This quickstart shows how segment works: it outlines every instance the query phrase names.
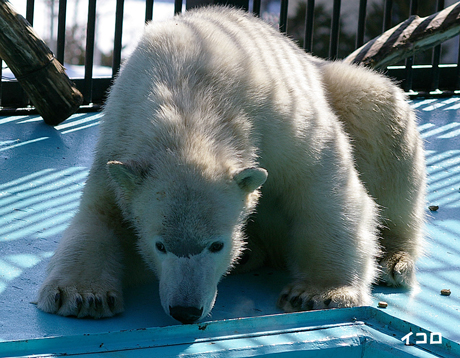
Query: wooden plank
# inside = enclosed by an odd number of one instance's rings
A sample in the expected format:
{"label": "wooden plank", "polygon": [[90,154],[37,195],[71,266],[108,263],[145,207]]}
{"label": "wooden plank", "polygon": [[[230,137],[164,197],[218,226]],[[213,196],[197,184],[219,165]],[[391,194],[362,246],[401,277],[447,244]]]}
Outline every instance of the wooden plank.
{"label": "wooden plank", "polygon": [[57,125],[66,119],[78,109],[84,98],[68,77],[63,66],[55,59],[53,54],[42,39],[36,34],[25,18],[15,12],[8,1],[0,0],[0,56],[7,64],[46,123],[52,125]]}
{"label": "wooden plank", "polygon": [[415,15],[368,42],[344,59],[346,63],[361,63],[374,68],[383,68],[396,63],[415,54],[417,52],[431,48],[455,36],[460,33],[460,2],[458,2],[439,12],[427,17],[421,18]]}

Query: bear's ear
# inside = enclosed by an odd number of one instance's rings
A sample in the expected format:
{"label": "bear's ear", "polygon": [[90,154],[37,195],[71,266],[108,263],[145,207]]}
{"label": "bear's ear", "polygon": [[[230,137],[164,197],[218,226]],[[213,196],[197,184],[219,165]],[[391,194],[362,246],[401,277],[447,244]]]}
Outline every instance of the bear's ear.
{"label": "bear's ear", "polygon": [[134,166],[117,161],[109,161],[107,164],[107,169],[110,176],[114,181],[122,190],[126,194],[131,194],[137,184],[141,182],[143,177],[142,173]]}
{"label": "bear's ear", "polygon": [[246,168],[235,174],[233,178],[238,185],[243,190],[248,193],[253,191],[259,188],[266,181],[268,174],[266,170],[261,168]]}

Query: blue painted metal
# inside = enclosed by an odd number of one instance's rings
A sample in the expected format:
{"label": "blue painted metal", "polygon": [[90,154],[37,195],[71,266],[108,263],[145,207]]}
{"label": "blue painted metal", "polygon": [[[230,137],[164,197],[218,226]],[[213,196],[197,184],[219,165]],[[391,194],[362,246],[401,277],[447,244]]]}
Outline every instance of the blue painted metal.
{"label": "blue painted metal", "polygon": [[[160,305],[156,282],[125,290],[126,311],[117,317],[100,320],[81,320],[50,315],[39,311],[31,302],[35,300],[38,287],[45,275],[45,267],[63,230],[76,210],[82,188],[92,160],[92,153],[98,133],[99,114],[78,114],[55,128],[45,125],[38,116],[0,117],[0,356],[76,354],[102,355],[108,350],[124,356],[168,356],[183,355],[242,356],[265,355],[316,357],[338,354],[342,357],[406,357],[459,356],[460,327],[460,121],[460,98],[418,100],[411,103],[420,116],[419,130],[425,139],[429,182],[428,205],[439,205],[439,211],[428,213],[426,255],[418,263],[419,288],[411,291],[375,286],[373,307],[289,314],[282,314],[275,306],[277,295],[289,279],[284,272],[266,269],[243,275],[230,275],[220,283],[217,301],[208,322],[183,327],[165,315]],[[431,333],[439,333],[444,344],[429,344]],[[405,346],[401,338],[412,332],[410,342],[416,346]],[[389,302],[386,309],[376,309],[378,300]],[[451,296],[443,296],[439,293],[444,287],[452,290]],[[421,333],[427,333],[427,344],[422,343]]]}
{"label": "blue painted metal", "polygon": [[367,307],[359,308],[276,315],[253,318],[237,319],[209,322],[199,324],[142,329],[117,332],[6,342],[1,345],[0,353],[6,356],[51,355],[61,355],[65,354],[99,356],[117,352],[127,357],[168,357],[179,356],[245,357],[257,355],[265,355],[313,357],[328,357],[332,354],[338,354],[342,357],[432,357],[437,355],[444,357],[460,357],[460,345],[451,341],[437,337],[430,343],[429,337],[426,344],[415,344],[413,339],[403,343],[399,338],[411,331],[420,335],[427,334],[430,338],[430,333],[416,326],[393,317],[375,308]]}

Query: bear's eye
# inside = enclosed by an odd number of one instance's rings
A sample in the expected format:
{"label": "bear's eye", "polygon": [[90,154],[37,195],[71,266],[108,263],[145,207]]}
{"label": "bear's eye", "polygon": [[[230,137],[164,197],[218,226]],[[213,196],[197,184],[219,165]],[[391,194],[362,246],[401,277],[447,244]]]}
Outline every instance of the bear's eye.
{"label": "bear's eye", "polygon": [[157,250],[163,253],[166,253],[166,249],[163,243],[159,242],[157,242],[156,244],[156,248],[159,249]]}
{"label": "bear's eye", "polygon": [[221,251],[224,246],[225,245],[221,242],[213,242],[209,248],[209,251],[213,253],[215,253]]}

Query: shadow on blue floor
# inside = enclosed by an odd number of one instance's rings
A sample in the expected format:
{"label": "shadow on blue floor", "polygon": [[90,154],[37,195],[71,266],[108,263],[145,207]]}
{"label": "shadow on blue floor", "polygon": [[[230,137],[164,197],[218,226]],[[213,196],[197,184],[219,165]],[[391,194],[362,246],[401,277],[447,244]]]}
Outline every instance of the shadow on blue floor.
{"label": "shadow on blue floor", "polygon": [[[281,356],[330,356],[337,353],[344,357],[454,356],[459,354],[460,330],[460,119],[460,98],[420,100],[411,102],[420,117],[419,129],[426,142],[426,153],[429,176],[428,205],[439,205],[438,212],[428,212],[426,255],[418,263],[419,289],[409,291],[380,287],[374,287],[374,307],[281,315],[275,304],[278,293],[288,280],[284,272],[265,269],[254,273],[226,277],[219,286],[219,295],[208,323],[182,327],[165,315],[160,305],[156,283],[135,287],[126,292],[126,311],[117,317],[103,320],[80,320],[45,314],[31,304],[44,277],[46,265],[64,229],[77,208],[82,188],[92,161],[92,153],[98,133],[99,114],[77,114],[56,128],[46,126],[38,116],[0,117],[0,343],[0,356],[9,355],[73,353],[77,354],[121,351],[126,356],[165,356],[179,354],[190,356],[205,354],[216,356],[242,356],[266,354]],[[439,334],[443,344],[430,344],[431,334]],[[389,304],[385,310],[375,308],[379,300]],[[440,289],[451,289],[451,296],[441,296]],[[411,333],[409,346],[401,338]],[[427,343],[423,343],[422,333],[426,333]]]}

